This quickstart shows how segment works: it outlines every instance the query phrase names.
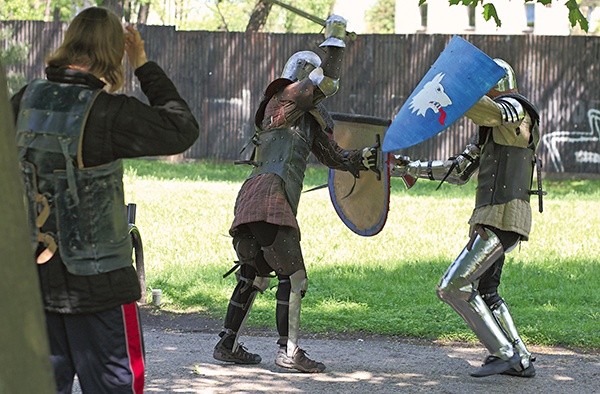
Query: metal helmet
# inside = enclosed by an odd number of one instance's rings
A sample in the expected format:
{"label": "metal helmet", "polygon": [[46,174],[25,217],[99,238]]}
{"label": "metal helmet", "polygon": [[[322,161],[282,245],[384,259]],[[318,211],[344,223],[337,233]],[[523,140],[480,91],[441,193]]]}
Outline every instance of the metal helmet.
{"label": "metal helmet", "polygon": [[505,74],[498,82],[494,89],[499,92],[503,92],[511,90],[517,90],[517,84],[516,75],[513,69],[509,63],[499,58],[495,58],[494,61],[501,67],[505,70]]}
{"label": "metal helmet", "polygon": [[281,78],[285,78],[294,81],[301,80],[307,77],[311,71],[320,66],[321,60],[317,54],[311,51],[300,51],[293,54],[287,61],[282,71]]}

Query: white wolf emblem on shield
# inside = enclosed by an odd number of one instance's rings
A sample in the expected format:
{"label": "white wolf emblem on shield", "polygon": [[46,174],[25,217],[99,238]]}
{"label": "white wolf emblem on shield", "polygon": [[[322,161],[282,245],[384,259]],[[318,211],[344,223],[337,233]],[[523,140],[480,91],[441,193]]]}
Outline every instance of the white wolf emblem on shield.
{"label": "white wolf emblem on shield", "polygon": [[408,148],[427,140],[446,129],[462,116],[485,94],[492,88],[505,73],[504,69],[486,54],[460,36],[455,35],[451,40],[399,110],[386,132],[382,147],[382,152],[390,152]]}
{"label": "white wolf emblem on shield", "polygon": [[445,92],[444,86],[440,83],[446,74],[442,73],[438,73],[433,79],[425,84],[421,90],[413,98],[409,107],[412,111],[412,113],[417,112],[417,115],[420,115],[424,117],[428,109],[432,109],[435,114],[440,113],[438,121],[442,125],[444,125],[446,117],[446,113],[443,108],[452,104],[451,100]]}

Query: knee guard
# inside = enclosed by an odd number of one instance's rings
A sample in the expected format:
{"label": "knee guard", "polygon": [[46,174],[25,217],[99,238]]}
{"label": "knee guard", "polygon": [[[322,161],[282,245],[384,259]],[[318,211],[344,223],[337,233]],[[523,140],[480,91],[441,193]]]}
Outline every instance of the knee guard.
{"label": "knee guard", "polygon": [[442,278],[438,286],[437,291],[439,298],[449,303],[455,298],[465,301],[469,299],[474,288],[473,283],[482,276],[484,272],[488,270],[492,264],[502,256],[504,252],[499,239],[491,230],[485,229],[488,236],[486,241],[478,235],[474,242],[470,250],[464,249],[454,262],[450,266]]}
{"label": "knee guard", "polygon": [[253,265],[254,260],[258,254],[260,250],[260,246],[255,238],[252,234],[248,233],[243,233],[234,236],[232,241],[234,249],[236,253],[241,264],[249,264]]}
{"label": "knee guard", "polygon": [[287,227],[280,227],[273,243],[268,246],[262,247],[263,255],[268,265],[279,275],[283,275],[288,276],[300,270],[305,270],[304,263],[300,245],[299,233],[295,228]]}
{"label": "knee guard", "polygon": [[[265,261],[260,245],[254,236],[249,233],[244,233],[235,235],[232,242],[239,261],[236,265],[243,265],[245,264],[253,267],[257,271],[259,276],[266,277],[272,270]],[[234,266],[230,272],[237,268]]]}

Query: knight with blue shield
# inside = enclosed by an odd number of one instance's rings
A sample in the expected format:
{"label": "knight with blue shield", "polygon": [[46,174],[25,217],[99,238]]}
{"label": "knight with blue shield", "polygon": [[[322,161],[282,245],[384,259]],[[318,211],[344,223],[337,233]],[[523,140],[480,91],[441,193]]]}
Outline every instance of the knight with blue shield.
{"label": "knight with blue shield", "polygon": [[530,194],[539,194],[541,203],[541,187],[531,192],[532,175],[537,162],[535,154],[539,139],[539,112],[528,99],[518,93],[515,73],[511,66],[502,59],[493,60],[505,70],[505,76],[485,95],[464,114],[479,126],[476,138],[461,154],[446,160],[414,161],[405,156],[395,155],[391,170],[391,176],[403,177],[408,187],[420,178],[460,185],[468,182],[472,175],[478,170],[475,208],[469,221],[470,227],[468,243],[443,276],[437,287],[437,293],[440,299],[450,305],[465,321],[490,353],[481,367],[470,374],[475,377],[503,374],[524,377],[533,377],[536,372],[532,363],[535,359],[527,348],[518,332],[506,302],[498,293],[501,275],[506,253],[510,252],[522,241],[528,241],[532,219]]}

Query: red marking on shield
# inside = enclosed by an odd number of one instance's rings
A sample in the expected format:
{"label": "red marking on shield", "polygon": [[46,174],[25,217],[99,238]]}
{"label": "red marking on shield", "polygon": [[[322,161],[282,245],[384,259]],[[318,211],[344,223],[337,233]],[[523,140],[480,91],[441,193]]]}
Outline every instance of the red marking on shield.
{"label": "red marking on shield", "polygon": [[439,108],[440,115],[439,120],[438,118],[440,124],[443,125],[445,124],[446,114],[446,113],[443,108]]}

